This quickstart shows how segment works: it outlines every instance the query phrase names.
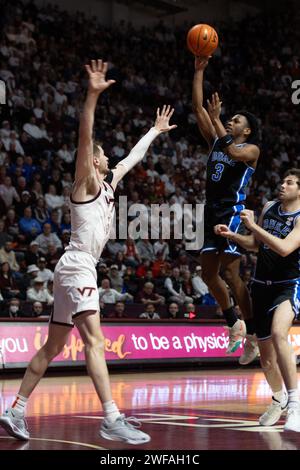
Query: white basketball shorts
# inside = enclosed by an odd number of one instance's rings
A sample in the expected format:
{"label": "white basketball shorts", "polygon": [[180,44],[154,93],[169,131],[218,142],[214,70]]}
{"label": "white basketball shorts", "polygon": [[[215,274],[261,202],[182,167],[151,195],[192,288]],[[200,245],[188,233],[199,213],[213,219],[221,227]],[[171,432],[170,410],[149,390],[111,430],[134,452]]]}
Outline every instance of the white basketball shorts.
{"label": "white basketball shorts", "polygon": [[88,310],[100,311],[98,290],[97,283],[97,276],[94,258],[86,252],[76,251],[66,251],[57,263],[54,273],[54,306],[50,321],[51,323],[69,326],[74,326],[73,319]]}

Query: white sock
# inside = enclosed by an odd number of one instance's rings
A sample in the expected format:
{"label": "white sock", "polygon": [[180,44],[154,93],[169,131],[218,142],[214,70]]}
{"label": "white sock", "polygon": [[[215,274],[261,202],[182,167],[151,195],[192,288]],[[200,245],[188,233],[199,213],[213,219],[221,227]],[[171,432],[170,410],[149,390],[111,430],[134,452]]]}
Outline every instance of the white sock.
{"label": "white sock", "polygon": [[105,416],[109,423],[112,423],[116,421],[116,420],[120,415],[120,413],[118,408],[114,401],[112,401],[114,400],[103,403],[103,409]]}
{"label": "white sock", "polygon": [[279,390],[281,391],[273,392],[273,395],[274,399],[281,403],[282,400],[284,395],[284,389]]}
{"label": "white sock", "polygon": [[28,398],[21,396],[23,395],[18,394],[17,395],[14,402],[13,403],[11,409],[13,410],[13,414],[18,417],[24,417],[26,409],[26,406]]}
{"label": "white sock", "polygon": [[300,403],[299,394],[297,389],[290,389],[292,390],[288,390],[288,408],[298,408],[300,407]]}

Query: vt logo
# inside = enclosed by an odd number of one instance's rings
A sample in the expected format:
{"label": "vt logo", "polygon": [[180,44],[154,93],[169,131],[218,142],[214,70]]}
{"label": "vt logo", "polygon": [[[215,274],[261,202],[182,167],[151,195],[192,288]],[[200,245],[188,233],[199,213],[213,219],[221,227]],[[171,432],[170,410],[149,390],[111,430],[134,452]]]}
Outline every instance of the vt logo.
{"label": "vt logo", "polygon": [[83,297],[86,291],[87,293],[88,291],[87,296],[91,296],[92,292],[97,289],[93,287],[84,287],[82,288],[77,288],[79,292]]}

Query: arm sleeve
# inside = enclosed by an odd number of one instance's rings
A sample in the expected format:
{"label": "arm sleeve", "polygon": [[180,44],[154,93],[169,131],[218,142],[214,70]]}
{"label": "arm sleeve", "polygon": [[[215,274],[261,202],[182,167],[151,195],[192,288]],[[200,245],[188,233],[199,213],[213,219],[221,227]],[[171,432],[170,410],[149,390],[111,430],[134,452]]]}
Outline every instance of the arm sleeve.
{"label": "arm sleeve", "polygon": [[117,166],[122,165],[126,168],[127,172],[131,170],[134,166],[142,160],[149,147],[155,138],[159,135],[159,131],[156,130],[153,126],[138,142],[132,149],[128,156],[120,162]]}

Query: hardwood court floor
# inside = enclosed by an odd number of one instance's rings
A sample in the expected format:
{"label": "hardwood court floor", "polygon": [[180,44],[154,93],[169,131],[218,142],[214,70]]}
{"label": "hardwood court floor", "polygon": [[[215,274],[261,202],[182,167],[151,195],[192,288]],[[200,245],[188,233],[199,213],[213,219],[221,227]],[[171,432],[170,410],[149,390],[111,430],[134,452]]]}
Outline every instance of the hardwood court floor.
{"label": "hardwood court floor", "polygon": [[[271,449],[290,450],[300,449],[300,433],[283,432],[284,416],[275,427],[259,427],[258,419],[270,401],[270,391],[259,368],[237,368],[230,370],[208,370],[147,372],[111,374],[113,396],[120,408],[128,416],[135,416],[142,421],[144,431],[151,435],[152,440],[141,448],[147,450],[267,450]],[[58,375],[43,379],[29,401],[27,414],[31,440],[26,443],[10,438],[0,427],[0,450],[93,450],[136,449],[142,447],[104,440],[97,434],[102,417],[99,404],[89,378],[85,376],[66,376]],[[18,389],[19,380],[7,378],[0,381],[1,403],[1,412],[10,405]]]}

